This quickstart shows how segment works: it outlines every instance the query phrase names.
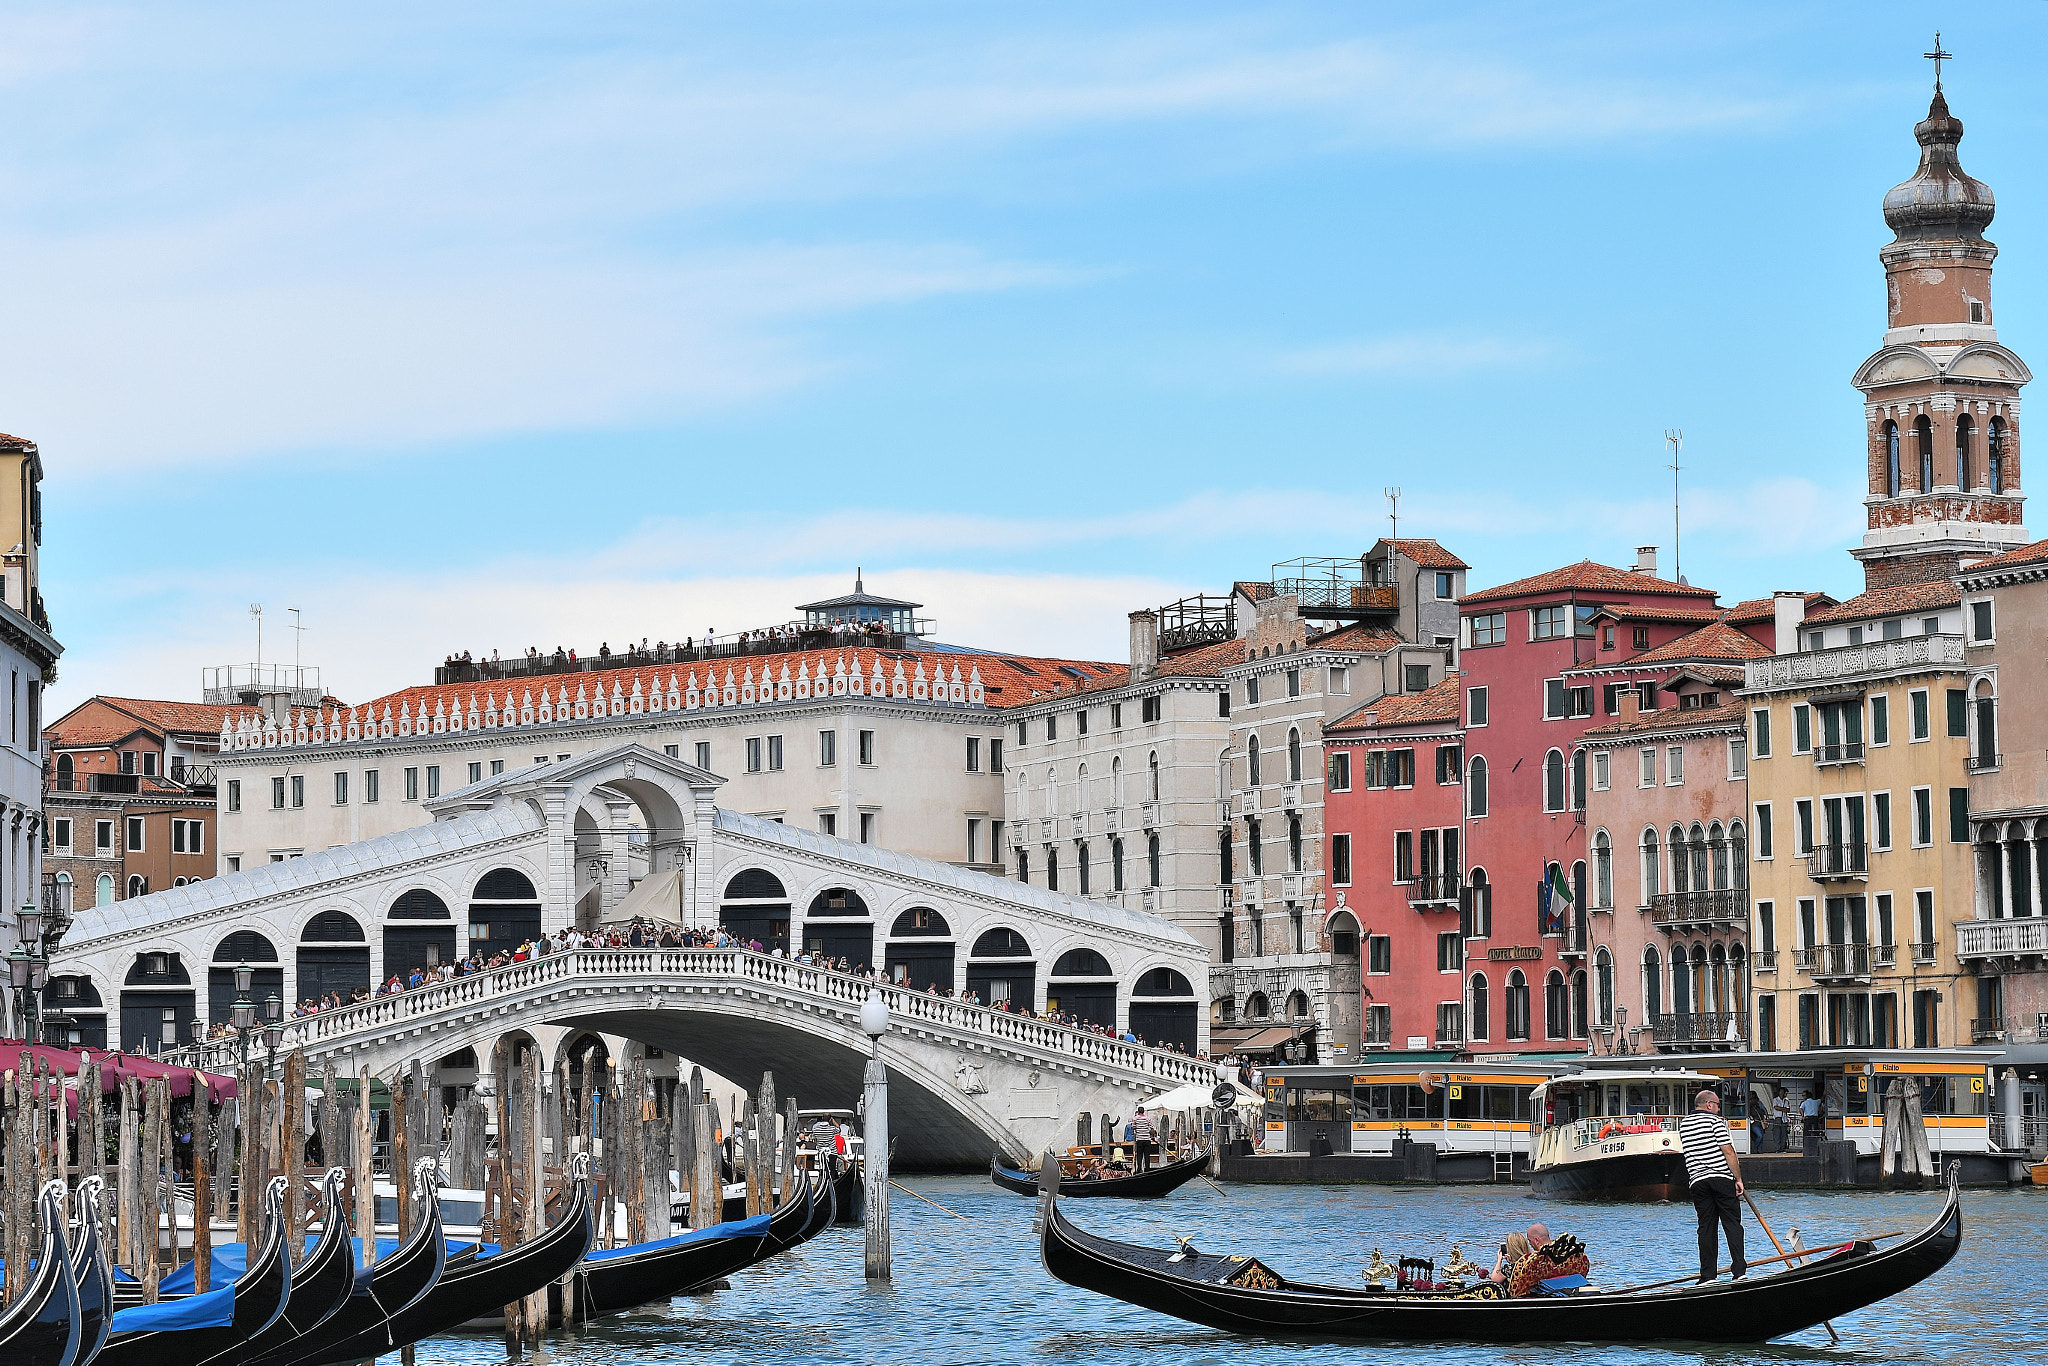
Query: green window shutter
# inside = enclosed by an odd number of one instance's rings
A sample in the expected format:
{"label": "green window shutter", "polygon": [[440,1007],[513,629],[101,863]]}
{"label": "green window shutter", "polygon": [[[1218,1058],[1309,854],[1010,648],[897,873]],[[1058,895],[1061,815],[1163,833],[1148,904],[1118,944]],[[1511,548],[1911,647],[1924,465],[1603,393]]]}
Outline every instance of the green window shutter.
{"label": "green window shutter", "polygon": [[1804,753],[1811,750],[1811,711],[1805,704],[1793,707],[1793,713],[1795,736],[1795,752]]}
{"label": "green window shutter", "polygon": [[1960,843],[1969,843],[1970,839],[1968,814],[1969,800],[1969,789],[1963,788],[1949,788],[1950,826],[1950,841]]}
{"label": "green window shutter", "polygon": [[1956,737],[1966,736],[1968,732],[1967,721],[1966,693],[1959,689],[1950,689],[1946,691],[1947,711],[1947,734]]}

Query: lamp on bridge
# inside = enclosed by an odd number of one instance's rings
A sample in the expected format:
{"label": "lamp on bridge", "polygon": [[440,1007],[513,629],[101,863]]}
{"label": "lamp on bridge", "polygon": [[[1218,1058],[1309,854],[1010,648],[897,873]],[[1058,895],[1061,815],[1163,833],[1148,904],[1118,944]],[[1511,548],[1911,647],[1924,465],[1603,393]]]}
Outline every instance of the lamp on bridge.
{"label": "lamp on bridge", "polygon": [[863,1129],[864,1221],[866,1226],[865,1275],[868,1280],[890,1281],[889,1154],[887,1073],[880,1052],[881,1041],[888,1031],[890,1013],[880,989],[872,989],[858,1012],[860,1025],[871,1041],[871,1053],[865,1069],[862,1107]]}
{"label": "lamp on bridge", "polygon": [[888,1031],[889,1019],[888,1007],[879,990],[872,990],[860,1009],[860,1021],[863,1031],[873,1040],[879,1040]]}
{"label": "lamp on bridge", "polygon": [[17,913],[18,945],[8,956],[10,983],[16,994],[16,1009],[22,1028],[22,1039],[27,1042],[41,1042],[38,1023],[41,1002],[40,998],[47,979],[48,967],[47,949],[42,940],[43,910],[33,902],[24,902]]}
{"label": "lamp on bridge", "polygon": [[267,1067],[274,1068],[276,1050],[284,1034],[283,1005],[280,995],[274,992],[264,1000],[262,1009],[264,1021],[261,1031],[269,1057]]}

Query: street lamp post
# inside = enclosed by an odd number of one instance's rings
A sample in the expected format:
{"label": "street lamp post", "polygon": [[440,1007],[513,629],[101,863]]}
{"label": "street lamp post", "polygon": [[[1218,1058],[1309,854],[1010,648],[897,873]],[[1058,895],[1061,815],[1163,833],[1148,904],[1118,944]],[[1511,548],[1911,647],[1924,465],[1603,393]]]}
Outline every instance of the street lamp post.
{"label": "street lamp post", "polygon": [[881,1042],[889,1027],[889,1010],[879,990],[872,990],[860,1010],[860,1025],[871,1041],[871,1052],[865,1068],[862,1112],[865,1242],[865,1275],[868,1280],[891,1280],[891,1239],[889,1215],[889,1135],[887,1073],[881,1055]]}
{"label": "street lamp post", "polygon": [[16,914],[19,944],[8,956],[10,984],[14,990],[17,1017],[20,1021],[24,1042],[42,1042],[39,1028],[41,996],[49,973],[47,947],[43,942],[44,911],[31,900],[23,904]]}

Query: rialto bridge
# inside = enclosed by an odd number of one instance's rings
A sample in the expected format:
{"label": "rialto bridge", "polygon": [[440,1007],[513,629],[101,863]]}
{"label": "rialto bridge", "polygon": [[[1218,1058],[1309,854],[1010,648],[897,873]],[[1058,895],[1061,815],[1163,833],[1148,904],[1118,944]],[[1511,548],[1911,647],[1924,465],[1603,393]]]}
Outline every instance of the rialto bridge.
{"label": "rialto bridge", "polygon": [[[1200,945],[1159,918],[718,808],[719,777],[642,745],[628,745],[506,773],[431,801],[431,824],[81,912],[54,962],[44,1015],[65,1019],[78,1042],[161,1049],[229,1018],[237,964],[254,968],[253,998],[295,1002],[382,981],[474,952],[492,953],[573,924],[586,928],[636,914],[695,927],[720,926],[763,951],[650,949],[565,952],[291,1021],[286,1043],[349,1072],[366,1065],[386,1077],[414,1059],[439,1067],[443,1084],[485,1083],[498,1040],[521,1037],[557,1056],[586,1034],[636,1041],[750,1087],[766,1069],[807,1107],[853,1105],[868,1044],[855,1017],[873,981],[793,961],[805,951],[883,971],[893,1023],[882,1047],[891,1069],[900,1157],[913,1164],[979,1163],[1000,1146],[1021,1157],[1070,1129],[1075,1113],[1127,1115],[1145,1096],[1214,1074],[1190,1055],[1206,1046],[1207,1021],[1193,990],[1208,968]],[[1027,1002],[1187,1049],[1184,1055],[1024,1017]]]}

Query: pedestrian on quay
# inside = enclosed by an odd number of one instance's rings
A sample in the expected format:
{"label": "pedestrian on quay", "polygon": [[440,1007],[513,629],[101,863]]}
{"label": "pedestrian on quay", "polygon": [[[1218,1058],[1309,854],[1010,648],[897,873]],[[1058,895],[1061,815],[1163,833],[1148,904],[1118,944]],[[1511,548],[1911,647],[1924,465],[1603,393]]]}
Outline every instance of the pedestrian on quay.
{"label": "pedestrian on quay", "polygon": [[1690,1191],[1697,1214],[1700,1265],[1699,1284],[1716,1280],[1719,1252],[1717,1225],[1726,1232],[1733,1279],[1747,1276],[1740,1202],[1746,1188],[1741,1177],[1739,1159],[1728,1138],[1718,1092],[1704,1088],[1694,1096],[1693,1108],[1682,1124],[1680,1132]]}
{"label": "pedestrian on quay", "polygon": [[1818,1155],[1824,1130],[1822,1101],[1820,1088],[1817,1083],[1814,1088],[1800,1103],[1802,1151],[1806,1156]]}

